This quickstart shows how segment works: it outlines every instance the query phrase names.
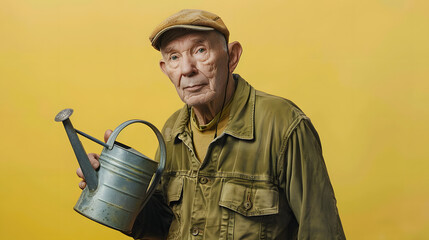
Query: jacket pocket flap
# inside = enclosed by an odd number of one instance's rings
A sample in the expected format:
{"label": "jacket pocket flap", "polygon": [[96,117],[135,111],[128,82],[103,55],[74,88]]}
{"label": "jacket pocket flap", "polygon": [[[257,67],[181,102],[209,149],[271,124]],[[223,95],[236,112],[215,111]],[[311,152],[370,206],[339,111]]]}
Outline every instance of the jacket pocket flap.
{"label": "jacket pocket flap", "polygon": [[183,178],[181,177],[173,177],[175,178],[171,178],[170,182],[168,183],[167,190],[167,200],[170,205],[171,203],[172,202],[179,201],[181,197],[182,193],[183,183]]}
{"label": "jacket pocket flap", "polygon": [[227,208],[245,216],[261,216],[266,215],[277,214],[279,210],[279,195],[278,191],[276,187],[272,185],[267,183],[254,185],[244,185],[233,182],[226,182],[222,188],[219,204],[221,206]]}

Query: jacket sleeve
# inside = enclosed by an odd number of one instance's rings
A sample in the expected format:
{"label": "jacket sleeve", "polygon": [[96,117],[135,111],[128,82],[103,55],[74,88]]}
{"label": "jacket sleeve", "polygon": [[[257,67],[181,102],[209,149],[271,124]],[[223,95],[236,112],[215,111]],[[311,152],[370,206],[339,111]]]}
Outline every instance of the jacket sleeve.
{"label": "jacket sleeve", "polygon": [[285,192],[287,200],[295,216],[298,226],[297,239],[301,240],[336,239],[345,239],[344,233],[336,205],[336,201],[322,154],[321,146],[318,134],[309,120],[304,117],[288,135],[284,155],[285,160],[280,182]]}

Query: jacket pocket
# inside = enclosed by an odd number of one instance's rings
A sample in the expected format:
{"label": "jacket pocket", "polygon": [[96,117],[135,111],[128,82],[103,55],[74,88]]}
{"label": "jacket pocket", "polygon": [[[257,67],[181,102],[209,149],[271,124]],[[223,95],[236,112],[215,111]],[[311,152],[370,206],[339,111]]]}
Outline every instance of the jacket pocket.
{"label": "jacket pocket", "polygon": [[219,204],[221,206],[227,208],[240,214],[247,217],[254,216],[260,216],[276,214],[279,212],[279,195],[278,191],[276,187],[270,184],[265,183],[260,185],[260,183],[251,185],[247,184],[243,184],[232,182],[225,182],[222,188]]}
{"label": "jacket pocket", "polygon": [[174,217],[171,223],[167,239],[170,240],[177,240],[181,239],[181,231],[180,229],[182,220],[182,203],[183,181],[183,177],[171,177],[166,187],[165,191],[166,191],[167,202],[173,213]]}
{"label": "jacket pocket", "polygon": [[183,185],[183,178],[181,177],[173,177],[175,178],[171,178],[167,186],[166,192],[167,197],[167,201],[169,205],[171,205],[176,202],[180,201],[182,195]]}
{"label": "jacket pocket", "polygon": [[223,229],[221,239],[231,240],[242,239],[272,239],[271,226],[275,226],[275,220],[279,211],[279,195],[278,190],[274,185],[267,183],[250,183],[246,182],[242,183],[236,180],[225,182],[222,187],[219,205],[223,208],[222,213],[222,224],[221,228]]}

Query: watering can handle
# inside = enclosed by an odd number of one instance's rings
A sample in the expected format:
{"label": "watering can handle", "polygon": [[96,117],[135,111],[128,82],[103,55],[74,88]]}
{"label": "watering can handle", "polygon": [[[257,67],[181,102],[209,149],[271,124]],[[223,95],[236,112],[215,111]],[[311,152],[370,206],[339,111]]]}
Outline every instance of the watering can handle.
{"label": "watering can handle", "polygon": [[127,126],[134,123],[142,123],[150,127],[156,135],[159,143],[160,155],[160,161],[158,165],[158,169],[156,170],[155,175],[147,190],[147,198],[143,201],[140,212],[152,195],[155,189],[158,182],[160,181],[163,170],[164,170],[166,158],[166,148],[164,140],[162,135],[156,127],[147,121],[141,120],[135,119],[137,120],[130,120],[123,123],[116,128],[112,133],[109,138],[107,142],[108,149],[111,150],[117,137],[122,130]]}

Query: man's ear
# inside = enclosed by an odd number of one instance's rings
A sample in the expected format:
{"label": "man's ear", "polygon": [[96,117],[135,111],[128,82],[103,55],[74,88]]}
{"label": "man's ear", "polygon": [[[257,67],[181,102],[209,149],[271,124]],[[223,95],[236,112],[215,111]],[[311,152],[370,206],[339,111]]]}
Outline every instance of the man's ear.
{"label": "man's ear", "polygon": [[166,75],[168,76],[166,72],[166,64],[164,60],[162,58],[159,62],[160,67],[162,72]]}
{"label": "man's ear", "polygon": [[229,65],[230,73],[232,73],[235,69],[237,66],[241,56],[243,50],[241,45],[239,42],[235,41],[228,44],[229,58]]}

